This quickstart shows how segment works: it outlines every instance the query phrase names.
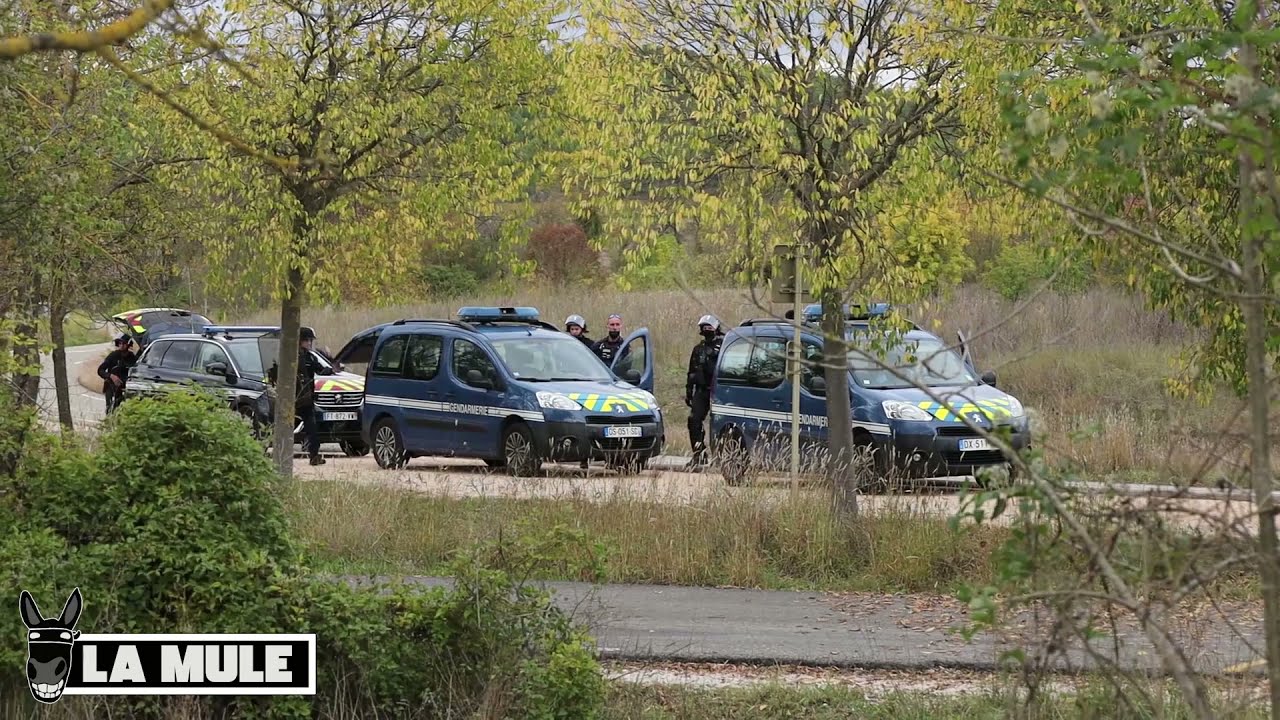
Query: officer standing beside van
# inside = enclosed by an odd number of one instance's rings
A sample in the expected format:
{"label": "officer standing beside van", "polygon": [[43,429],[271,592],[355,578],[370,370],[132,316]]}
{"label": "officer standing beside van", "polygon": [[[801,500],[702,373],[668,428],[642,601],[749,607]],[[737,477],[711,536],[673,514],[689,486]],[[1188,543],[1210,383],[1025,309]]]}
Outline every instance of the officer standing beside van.
{"label": "officer standing beside van", "polygon": [[594,348],[595,342],[586,336],[587,329],[585,320],[581,315],[573,314],[567,317],[565,321],[565,328],[568,333],[583,343],[586,347],[594,352]]}
{"label": "officer standing beside van", "polygon": [[107,355],[98,368],[96,373],[104,380],[103,393],[105,397],[106,409],[106,414],[110,414],[119,406],[122,401],[129,370],[136,362],[136,355],[131,351],[132,339],[125,333],[114,340],[115,349]]}
{"label": "officer standing beside van", "polygon": [[[317,412],[315,406],[315,375],[328,375],[332,372],[319,363],[311,353],[317,335],[311,327],[303,326],[300,330],[296,379],[295,402],[295,411],[302,422],[306,449],[311,465],[322,465],[327,463],[320,453],[320,442],[317,424]],[[268,379],[271,384],[277,384],[278,364],[274,363],[268,372]]]}
{"label": "officer standing beside van", "polygon": [[709,414],[712,390],[712,381],[724,335],[720,331],[720,323],[714,315],[705,315],[698,319],[698,326],[702,339],[693,349],[690,356],[686,383],[685,402],[690,409],[688,427],[693,456],[687,469],[696,469],[705,466],[708,461],[703,426]]}
{"label": "officer standing beside van", "polygon": [[607,336],[594,344],[594,352],[608,365],[612,364],[616,355],[622,350],[624,339],[621,335],[623,324],[620,314],[610,314],[607,321]]}

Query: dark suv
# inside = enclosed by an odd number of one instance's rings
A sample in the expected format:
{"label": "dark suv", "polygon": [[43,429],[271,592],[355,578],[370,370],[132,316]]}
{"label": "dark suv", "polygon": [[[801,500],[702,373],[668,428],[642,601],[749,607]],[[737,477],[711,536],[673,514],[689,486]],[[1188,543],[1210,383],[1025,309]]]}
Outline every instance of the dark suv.
{"label": "dark suv", "polygon": [[[261,337],[279,332],[275,327],[206,326],[201,334],[172,334],[155,340],[148,345],[130,372],[125,390],[125,398],[153,396],[184,386],[197,386],[226,397],[229,405],[253,424],[257,433],[269,433],[273,400],[264,367],[269,368],[275,357],[263,358],[268,344],[260,342]],[[317,360],[334,373],[316,377],[318,427],[322,442],[339,444],[346,455],[361,456],[369,452],[360,435],[360,407],[363,401],[363,378],[337,371],[323,354],[313,351]],[[303,441],[301,421],[295,427],[295,442]]]}
{"label": "dark suv", "polygon": [[202,332],[203,328],[214,324],[208,318],[192,311],[178,308],[142,308],[116,314],[111,319],[118,330],[132,337],[140,349],[144,349],[152,342],[161,337],[177,334],[197,334]]}

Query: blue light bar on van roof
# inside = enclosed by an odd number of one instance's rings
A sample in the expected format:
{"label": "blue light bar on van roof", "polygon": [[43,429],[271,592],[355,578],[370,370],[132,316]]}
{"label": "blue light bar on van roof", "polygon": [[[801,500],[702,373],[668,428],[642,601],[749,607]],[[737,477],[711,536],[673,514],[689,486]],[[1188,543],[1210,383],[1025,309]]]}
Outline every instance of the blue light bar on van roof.
{"label": "blue light bar on van roof", "polygon": [[264,334],[277,331],[281,328],[277,326],[232,326],[208,325],[202,327],[202,334],[208,336],[234,333],[241,334]]}
{"label": "blue light bar on van roof", "polygon": [[[846,321],[853,321],[866,320],[870,318],[885,315],[891,310],[891,305],[886,302],[878,302],[868,306],[844,304],[842,308]],[[808,322],[816,322],[821,319],[822,311],[822,305],[814,303],[805,307],[803,311],[803,319]]]}
{"label": "blue light bar on van roof", "polygon": [[458,320],[465,322],[478,322],[476,323],[505,321],[512,322],[538,322],[540,318],[538,310],[533,307],[501,307],[467,306],[459,309],[457,313]]}

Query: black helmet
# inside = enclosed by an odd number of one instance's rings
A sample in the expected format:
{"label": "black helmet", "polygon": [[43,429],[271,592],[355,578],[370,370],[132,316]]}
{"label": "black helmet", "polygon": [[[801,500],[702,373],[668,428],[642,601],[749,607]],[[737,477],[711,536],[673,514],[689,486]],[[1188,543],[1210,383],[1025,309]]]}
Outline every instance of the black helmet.
{"label": "black helmet", "polygon": [[127,334],[122,334],[114,339],[114,345],[126,345],[126,346],[132,342],[132,338]]}
{"label": "black helmet", "polygon": [[300,328],[300,341],[312,340],[316,339],[316,334],[312,327],[306,326]]}

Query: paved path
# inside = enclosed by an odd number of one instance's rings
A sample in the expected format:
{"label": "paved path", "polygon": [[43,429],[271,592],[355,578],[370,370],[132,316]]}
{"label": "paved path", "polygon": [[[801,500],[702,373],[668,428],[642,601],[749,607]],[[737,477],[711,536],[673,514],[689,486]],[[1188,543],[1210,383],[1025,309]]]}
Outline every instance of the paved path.
{"label": "paved path", "polygon": [[[105,416],[105,397],[99,392],[93,392],[80,385],[77,379],[77,370],[81,362],[94,360],[111,348],[109,343],[66,348],[67,360],[67,372],[73,422],[77,430],[96,427]],[[52,355],[42,353],[41,360],[42,366],[38,402],[48,420],[56,426],[58,415],[54,377],[54,365]]]}
{"label": "paved path", "polygon": [[[969,642],[952,630],[967,621],[964,609],[957,601],[943,597],[800,592],[555,582],[543,584],[553,590],[556,604],[586,624],[595,636],[601,657],[623,660],[714,663],[775,664],[893,669],[949,668],[979,670],[997,669],[1002,651],[1021,645],[1030,653],[1041,635],[1026,615],[1015,620],[1016,633],[999,637],[983,632]],[[1199,673],[1219,674],[1232,665],[1260,657],[1250,646],[1261,648],[1260,606],[1244,605],[1217,610],[1188,613],[1167,623]],[[1160,664],[1141,630],[1130,620],[1119,625],[1120,664],[1127,669],[1160,672]],[[1049,662],[1052,668],[1066,673],[1103,666],[1077,641]],[[1108,658],[1116,657],[1110,637],[1091,642],[1090,648]],[[450,581],[441,578],[408,577],[405,581],[426,586],[446,586]],[[346,578],[357,584],[389,582],[389,578]]]}

